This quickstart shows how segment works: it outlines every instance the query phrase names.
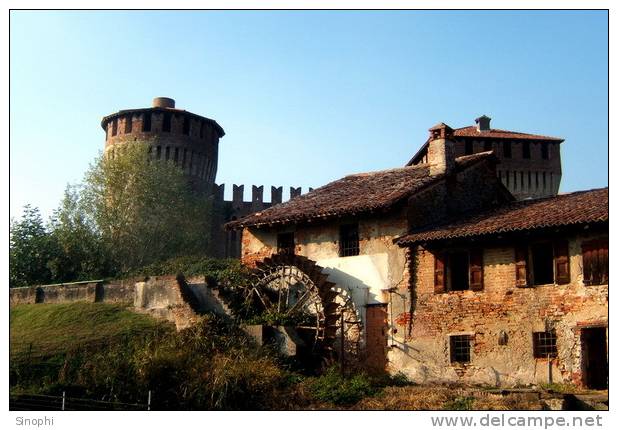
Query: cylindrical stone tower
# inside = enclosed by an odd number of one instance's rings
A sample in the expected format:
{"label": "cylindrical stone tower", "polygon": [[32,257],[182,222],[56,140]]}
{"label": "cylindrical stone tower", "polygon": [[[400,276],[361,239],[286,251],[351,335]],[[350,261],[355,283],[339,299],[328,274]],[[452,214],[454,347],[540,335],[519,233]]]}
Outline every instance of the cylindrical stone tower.
{"label": "cylindrical stone tower", "polygon": [[195,189],[210,192],[216,176],[218,157],[218,141],[226,133],[216,121],[184,110],[176,109],[174,100],[166,97],[153,98],[153,106],[149,108],[127,109],[105,116],[100,123],[106,134],[105,153],[113,155],[121,146],[135,142],[144,142],[149,144],[151,153],[154,158],[172,161],[184,170]]}

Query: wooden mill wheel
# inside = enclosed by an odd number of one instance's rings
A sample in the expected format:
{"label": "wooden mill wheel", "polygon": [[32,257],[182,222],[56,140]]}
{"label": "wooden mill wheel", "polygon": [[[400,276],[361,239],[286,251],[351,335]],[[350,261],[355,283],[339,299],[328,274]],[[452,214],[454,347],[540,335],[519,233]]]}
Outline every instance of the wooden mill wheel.
{"label": "wooden mill wheel", "polygon": [[[336,284],[327,280],[328,274],[322,273],[324,269],[311,260],[303,256],[288,254],[276,254],[256,264],[253,283],[247,290],[247,300],[259,308],[260,312],[275,315],[287,321],[293,321],[292,325],[300,332],[312,334],[311,351],[327,359],[332,359],[341,352],[341,339],[358,343],[360,336],[360,321],[350,295],[338,288]],[[352,348],[345,346],[345,350],[358,350],[357,346]],[[341,331],[343,321],[343,339]]]}

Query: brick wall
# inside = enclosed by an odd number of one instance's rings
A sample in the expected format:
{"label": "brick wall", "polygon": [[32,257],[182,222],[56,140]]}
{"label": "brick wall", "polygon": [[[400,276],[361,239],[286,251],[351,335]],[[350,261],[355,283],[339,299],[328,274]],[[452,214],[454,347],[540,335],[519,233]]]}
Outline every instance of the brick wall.
{"label": "brick wall", "polygon": [[[547,360],[533,358],[532,332],[554,328],[557,335],[558,357],[552,361],[552,377],[555,382],[581,383],[581,349],[579,331],[582,327],[608,324],[608,285],[583,286],[581,243],[585,237],[583,233],[569,237],[570,284],[564,285],[546,285],[519,289],[515,284],[515,252],[512,243],[488,245],[484,247],[484,289],[480,291],[456,291],[439,294],[434,293],[434,252],[420,248],[416,254],[417,266],[413,289],[398,291],[409,300],[404,308],[401,300],[394,300],[393,310],[398,332],[395,336],[397,347],[389,353],[390,367],[405,371],[412,379],[420,382],[435,381],[457,381],[505,385],[529,384],[548,381],[549,367]],[[450,363],[449,348],[449,335],[466,334],[472,336],[471,362],[467,365],[454,365]],[[503,331],[508,338],[507,345],[499,345],[498,338]],[[411,252],[408,259],[411,268],[415,253]]]}

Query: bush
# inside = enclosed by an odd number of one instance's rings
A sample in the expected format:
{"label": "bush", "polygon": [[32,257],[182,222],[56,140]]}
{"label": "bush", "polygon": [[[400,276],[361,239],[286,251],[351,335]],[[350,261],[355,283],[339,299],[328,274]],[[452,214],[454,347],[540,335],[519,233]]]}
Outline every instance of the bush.
{"label": "bush", "polygon": [[312,380],[309,386],[311,395],[317,400],[332,403],[336,405],[347,405],[355,403],[365,397],[375,394],[378,390],[374,384],[366,374],[362,373],[347,377],[342,376],[338,367],[331,367],[322,375]]}
{"label": "bush", "polygon": [[461,396],[445,403],[443,409],[446,410],[473,410],[474,397],[463,397]]}

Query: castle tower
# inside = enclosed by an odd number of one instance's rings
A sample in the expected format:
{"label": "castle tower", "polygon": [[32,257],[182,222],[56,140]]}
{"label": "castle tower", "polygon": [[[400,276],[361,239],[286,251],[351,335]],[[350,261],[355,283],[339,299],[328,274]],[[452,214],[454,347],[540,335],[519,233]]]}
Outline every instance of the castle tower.
{"label": "castle tower", "polygon": [[149,144],[152,156],[158,159],[170,160],[183,169],[195,189],[210,192],[213,188],[217,171],[219,139],[226,134],[216,121],[187,111],[175,108],[175,102],[172,98],[158,97],[153,99],[152,107],[122,110],[104,117],[101,122],[101,126],[106,133],[105,154],[113,154],[124,145],[134,142],[144,142]]}

